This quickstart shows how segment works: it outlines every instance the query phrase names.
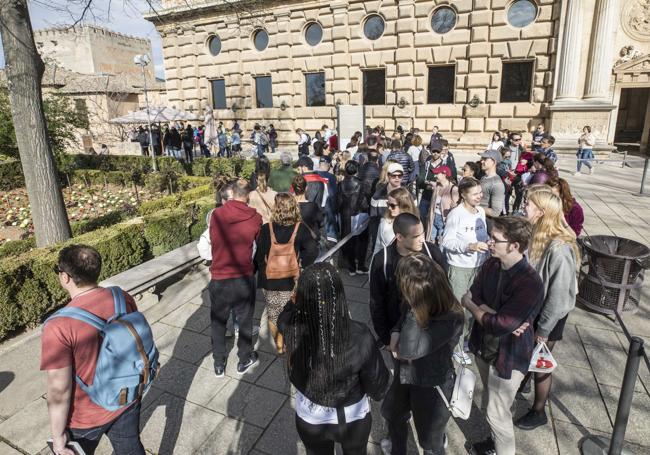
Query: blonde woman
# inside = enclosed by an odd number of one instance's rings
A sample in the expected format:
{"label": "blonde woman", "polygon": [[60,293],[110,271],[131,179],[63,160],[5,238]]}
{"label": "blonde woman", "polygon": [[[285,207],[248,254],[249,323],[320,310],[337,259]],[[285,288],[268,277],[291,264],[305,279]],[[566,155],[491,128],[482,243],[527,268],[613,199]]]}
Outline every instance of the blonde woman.
{"label": "blonde woman", "polygon": [[427,228],[426,238],[435,243],[439,244],[444,231],[445,222],[450,211],[458,205],[459,193],[458,188],[451,179],[452,175],[451,169],[447,166],[443,165],[433,169],[431,172],[436,176],[436,185],[433,190],[432,201],[429,207],[428,220],[426,224]]}
{"label": "blonde woman", "polygon": [[395,237],[393,230],[393,220],[401,213],[408,212],[413,214],[419,216],[415,202],[409,191],[404,187],[400,187],[389,192],[387,199],[387,211],[381,219],[379,224],[377,237],[374,248],[373,255],[375,254],[391,243]]}
{"label": "blonde woman", "polygon": [[263,223],[268,223],[271,218],[275,202],[276,191],[275,191],[268,186],[268,175],[265,173],[259,173],[257,176],[257,186],[255,190],[251,191],[249,198],[249,206],[255,209],[262,217]]}
{"label": "blonde woman", "polygon": [[262,291],[267,304],[267,314],[269,331],[275,342],[276,348],[279,354],[283,353],[283,340],[277,329],[277,319],[284,306],[291,298],[295,284],[295,278],[270,279],[266,278],[266,261],[274,240],[280,244],[286,244],[294,237],[294,249],[298,258],[301,270],[310,265],[315,261],[318,254],[318,244],[312,235],[308,227],[302,222],[299,206],[295,198],[287,193],[280,193],[275,196],[274,207],[270,221],[262,226],[257,239],[257,248],[255,256],[255,262],[259,272],[257,285]]}
{"label": "blonde woman", "polygon": [[[525,206],[526,216],[533,226],[532,240],[528,250],[530,262],[540,275],[544,286],[544,302],[539,315],[535,322],[535,339],[536,343],[545,342],[551,351],[558,340],[562,340],[562,334],[569,312],[574,308],[577,288],[576,275],[581,260],[575,234],[565,221],[562,200],[550,191],[537,190],[527,195],[527,201]],[[547,418],[544,408],[551,389],[552,377],[550,373],[535,373],[535,398],[533,406],[528,413],[515,422],[516,427],[526,430],[531,430],[547,423]]]}

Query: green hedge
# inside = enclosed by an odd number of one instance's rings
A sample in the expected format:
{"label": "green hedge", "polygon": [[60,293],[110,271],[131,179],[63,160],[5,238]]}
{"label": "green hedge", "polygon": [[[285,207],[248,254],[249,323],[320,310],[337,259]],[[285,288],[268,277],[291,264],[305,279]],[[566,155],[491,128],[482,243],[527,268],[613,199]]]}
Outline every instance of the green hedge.
{"label": "green hedge", "polygon": [[212,185],[208,184],[209,185],[204,185],[182,192],[150,201],[144,202],[139,206],[139,213],[142,215],[154,214],[162,210],[178,208],[181,204],[193,201],[205,197],[212,196],[214,201],[214,191]]}
{"label": "green hedge", "polygon": [[100,252],[103,262],[101,280],[126,270],[144,261],[147,256],[148,248],[144,235],[144,226],[142,222],[127,222],[79,236],[67,242],[49,248],[35,249],[15,257],[10,257],[0,260],[0,340],[18,329],[33,326],[41,322],[48,313],[64,304],[68,299],[52,269],[56,262],[59,250],[68,244],[81,243],[93,246]]}
{"label": "green hedge", "polygon": [[188,214],[187,210],[181,209],[171,210],[165,210],[144,217],[145,226],[144,235],[150,247],[153,256],[158,256],[165,253],[182,246],[190,242],[189,227],[192,219],[188,219]]}
{"label": "green hedge", "polygon": [[8,191],[15,188],[24,186],[24,176],[23,178],[21,163],[18,161],[4,161],[0,163],[0,191]]}

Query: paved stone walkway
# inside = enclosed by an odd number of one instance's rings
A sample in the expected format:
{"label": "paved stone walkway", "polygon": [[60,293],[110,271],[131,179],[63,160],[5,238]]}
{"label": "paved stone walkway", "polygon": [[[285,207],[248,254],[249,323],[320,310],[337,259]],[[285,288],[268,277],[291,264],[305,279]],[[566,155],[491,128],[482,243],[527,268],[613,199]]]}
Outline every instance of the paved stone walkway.
{"label": "paved stone walkway", "polygon": [[[256,319],[262,325],[257,347],[261,361],[247,375],[235,375],[236,356],[233,349],[224,378],[215,378],[212,368],[209,332],[209,303],[204,290],[208,281],[208,271],[201,267],[164,288],[159,302],[141,300],[139,304],[153,327],[163,366],[159,377],[144,400],[141,425],[143,442],[148,452],[155,454],[214,454],[289,455],[305,453],[295,431],[291,392],[282,360],[277,358],[269,341],[261,295],[257,298]],[[555,353],[560,365],[554,377],[553,393],[547,411],[551,420],[550,424],[531,432],[516,431],[517,447],[520,454],[578,454],[580,438],[590,434],[610,435],[620,391],[628,344],[619,326],[613,319],[578,308],[571,313],[562,342],[558,344]],[[40,344],[39,331],[34,330],[0,345],[0,454],[25,454],[48,453],[44,448],[49,432],[46,404],[44,374],[39,371]],[[631,196],[638,188],[640,169],[623,169],[610,165],[601,165],[594,176],[574,177],[564,171],[586,213],[585,231],[589,234],[617,234],[650,244],[650,199]],[[650,417],[650,374],[642,363],[626,437],[636,454],[650,453],[650,434],[647,430]],[[481,409],[483,394],[479,381],[475,395],[476,406],[469,421],[449,422],[450,454],[466,453],[467,444],[483,439],[488,431]],[[369,323],[368,292],[365,278],[345,275],[344,279],[352,318]],[[648,297],[650,293],[646,284],[640,311],[624,318],[631,332],[642,336],[650,343]],[[385,434],[376,404],[373,409],[374,423],[368,453],[381,454],[378,443]],[[515,403],[516,417],[525,412],[532,397],[528,395]],[[98,454],[112,453],[106,440],[99,446]],[[458,153],[458,166],[474,155]],[[418,453],[411,437],[411,453]]]}

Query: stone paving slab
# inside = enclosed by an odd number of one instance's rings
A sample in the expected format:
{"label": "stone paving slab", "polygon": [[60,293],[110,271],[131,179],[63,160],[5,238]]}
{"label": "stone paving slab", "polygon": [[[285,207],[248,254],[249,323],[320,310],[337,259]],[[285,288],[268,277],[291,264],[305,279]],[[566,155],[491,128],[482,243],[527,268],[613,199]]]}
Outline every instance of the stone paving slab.
{"label": "stone paving slab", "polygon": [[7,455],[22,455],[22,452],[19,451],[10,446],[4,442],[0,441],[0,454]]}
{"label": "stone paving slab", "polygon": [[47,403],[44,398],[40,397],[26,404],[22,409],[0,424],[0,436],[28,453],[37,453],[46,446],[46,441],[50,436],[50,429],[47,408]]}

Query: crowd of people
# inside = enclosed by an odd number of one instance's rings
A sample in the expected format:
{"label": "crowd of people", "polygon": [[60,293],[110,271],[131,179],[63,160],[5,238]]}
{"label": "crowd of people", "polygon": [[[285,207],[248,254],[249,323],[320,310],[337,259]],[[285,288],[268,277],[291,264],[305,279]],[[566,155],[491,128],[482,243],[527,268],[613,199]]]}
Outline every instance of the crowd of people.
{"label": "crowd of people", "polygon": [[[551,351],[559,341],[576,296],[576,275],[581,261],[576,239],[582,230],[583,213],[566,180],[559,178],[553,137],[539,124],[527,147],[520,132],[496,132],[478,159],[458,167],[448,142],[435,127],[429,138],[416,129],[387,136],[380,126],[356,133],[345,148],[340,148],[335,133],[325,126],[313,139],[302,130],[297,130],[298,158],[294,161],[290,153],[280,152],[279,166],[272,166],[262,142],[251,180],[215,178],[216,206],[207,219],[211,253],[209,293],[214,372],[219,377],[226,375],[228,320],[238,323],[236,374],[244,375],[256,364],[254,315],[256,288],[264,294],[269,334],[279,355],[285,358],[289,381],[295,388],[296,429],[309,454],[333,454],[336,441],[347,455],[365,454],[371,427],[370,400],[383,400],[380,412],[388,430],[381,449],[394,455],[405,455],[409,420],[414,420],[419,446],[428,454],[444,453],[447,442],[445,430],[450,414],[446,402],[450,400],[456,376],[454,362],[465,366],[475,362],[483,382],[490,437],[473,445],[478,454],[515,455],[514,426],[530,431],[547,423],[545,408],[553,382],[551,373],[528,373],[535,345],[545,343]],[[67,387],[75,390],[71,419],[50,411],[55,448],[70,437],[81,442],[89,454],[105,432],[119,454],[116,426],[132,425],[128,443],[134,453],[142,453],[134,410],[121,414],[101,412],[69,377]],[[44,326],[42,369],[48,370],[48,402],[62,401],[60,369],[70,376],[72,365],[84,382],[92,378],[88,359],[73,340],[78,326],[61,318]],[[61,285],[71,294],[71,305],[80,306],[108,318],[114,302],[96,283],[99,273],[94,252],[83,247],[60,255],[57,272]],[[318,256],[342,241],[341,262],[349,275],[369,275],[371,329],[351,319],[340,271],[330,262],[319,262]],[[535,397],[529,412],[514,422],[511,410],[516,394],[529,388],[532,377]],[[588,157],[591,138],[582,138],[580,156]],[[130,310],[135,311],[135,303],[127,296]]]}

